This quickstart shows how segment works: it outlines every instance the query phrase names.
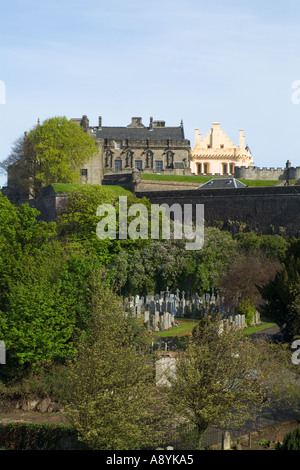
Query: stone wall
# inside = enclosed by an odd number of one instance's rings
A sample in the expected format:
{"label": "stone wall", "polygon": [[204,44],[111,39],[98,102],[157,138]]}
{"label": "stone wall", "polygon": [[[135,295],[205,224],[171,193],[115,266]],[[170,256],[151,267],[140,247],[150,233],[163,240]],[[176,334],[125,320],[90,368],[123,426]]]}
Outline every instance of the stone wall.
{"label": "stone wall", "polygon": [[260,180],[287,180],[289,177],[289,180],[298,180],[300,177],[300,167],[280,168],[261,168],[254,166],[252,167],[235,167],[234,175],[237,179]]}
{"label": "stone wall", "polygon": [[149,199],[152,204],[167,204],[171,205],[178,202],[182,207],[186,204],[191,204],[195,207],[198,204],[204,204],[204,216],[206,225],[211,226],[218,226],[233,233],[237,233],[243,231],[252,231],[259,234],[278,234],[288,237],[300,237],[300,186],[286,186],[282,187],[266,187],[258,188],[254,187],[231,189],[206,190],[205,192],[200,190],[141,192],[137,192],[137,197],[145,197]]}

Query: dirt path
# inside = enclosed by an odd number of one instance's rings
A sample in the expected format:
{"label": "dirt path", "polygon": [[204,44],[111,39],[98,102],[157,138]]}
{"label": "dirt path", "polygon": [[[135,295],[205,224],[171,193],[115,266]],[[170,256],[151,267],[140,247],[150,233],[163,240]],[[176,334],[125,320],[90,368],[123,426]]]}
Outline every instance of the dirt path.
{"label": "dirt path", "polygon": [[3,424],[11,422],[25,422],[43,424],[43,423],[54,424],[66,424],[66,419],[63,413],[45,413],[25,411],[20,411],[16,410],[14,411],[0,412],[0,423]]}
{"label": "dirt path", "polygon": [[[273,443],[278,441],[282,442],[285,435],[300,427],[300,421],[296,421],[289,423],[285,423],[278,425],[272,427],[261,431],[255,435],[251,437],[250,445],[249,447],[249,443],[241,445],[241,450],[256,450],[254,451],[261,450],[273,450],[274,446]],[[271,444],[270,446],[266,445],[268,440]]]}

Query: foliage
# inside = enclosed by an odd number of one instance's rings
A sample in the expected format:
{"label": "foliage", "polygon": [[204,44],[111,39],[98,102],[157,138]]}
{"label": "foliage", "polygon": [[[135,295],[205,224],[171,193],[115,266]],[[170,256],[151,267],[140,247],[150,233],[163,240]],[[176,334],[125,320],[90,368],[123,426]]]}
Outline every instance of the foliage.
{"label": "foliage", "polygon": [[55,236],[55,223],[37,222],[36,218],[39,213],[37,210],[30,208],[27,204],[17,207],[8,201],[7,197],[2,197],[0,192],[0,311],[6,307],[10,290],[10,282],[13,280],[17,281],[22,275],[22,271],[18,263],[22,264],[28,255],[34,256],[49,239]]}
{"label": "foliage", "polygon": [[174,290],[178,288],[185,291],[203,293],[209,291],[212,287],[218,288],[222,274],[226,271],[229,261],[234,255],[237,245],[229,233],[221,231],[215,228],[206,228],[204,247],[197,251],[190,251],[185,249],[185,241],[172,239],[159,241],[153,240],[147,245],[141,249],[133,252],[120,252],[111,265],[115,287],[124,295],[145,294],[149,292],[156,293],[167,288]]}
{"label": "foliage", "polygon": [[252,322],[253,324],[253,319],[256,312],[256,310],[254,302],[250,299],[246,299],[241,302],[240,303],[238,307],[238,313],[245,316],[245,319],[247,326],[251,326]]}
{"label": "foliage", "polygon": [[7,424],[0,424],[0,438],[1,444],[8,450],[58,450],[63,449],[63,442],[64,438],[68,442],[72,441],[74,449],[83,449],[82,444],[78,442],[76,432],[73,427],[62,425],[28,423],[12,422]]}
{"label": "foliage", "polygon": [[90,311],[91,273],[97,272],[99,277],[103,277],[101,271],[102,267],[101,260],[87,252],[83,246],[75,242],[64,243],[56,238],[56,223],[37,222],[38,211],[24,204],[18,208],[12,204],[4,197],[0,197],[0,337],[5,342],[7,355],[7,365],[0,370],[1,375],[7,377],[55,361],[61,361],[76,352],[76,344],[85,326]]}
{"label": "foliage", "polygon": [[118,300],[111,291],[98,284],[95,279],[96,285],[94,303],[87,336],[83,340],[75,360],[68,366],[68,390],[66,394],[67,411],[70,422],[77,430],[81,440],[85,442],[91,449],[106,450],[120,450],[137,449],[147,444],[151,444],[159,435],[159,431],[155,432],[154,425],[160,418],[153,375],[152,367],[147,364],[147,357],[148,347],[144,346],[137,335],[136,324],[134,330],[130,316],[124,316]]}
{"label": "foliage", "polygon": [[[19,138],[13,147],[10,155],[2,165],[6,169],[10,165],[10,170],[12,178],[17,180],[19,185],[24,189],[30,191],[34,198],[43,185],[54,183],[74,183],[79,181],[80,177],[80,169],[82,165],[96,155],[97,151],[94,138],[89,135],[79,126],[70,120],[63,116],[48,118],[40,126],[39,124],[33,128],[26,134],[25,138]],[[21,161],[22,165],[17,164]]]}
{"label": "foliage", "polygon": [[300,450],[300,428],[296,428],[295,430],[285,436],[282,443],[277,443],[275,449],[275,450],[279,450],[284,451],[282,450],[287,450],[291,451]]}
{"label": "foliage", "polygon": [[[68,197],[65,211],[58,219],[58,234],[61,239],[75,240],[86,246],[91,251],[97,254],[102,261],[104,265],[108,264],[113,258],[123,248],[130,251],[148,244],[148,240],[143,240],[139,239],[135,240],[131,239],[120,240],[118,236],[119,218],[118,220],[119,210],[118,198],[114,190],[105,186],[95,185],[83,185],[80,187],[74,187],[71,191]],[[96,233],[97,225],[102,218],[96,214],[98,206],[104,204],[108,204],[114,206],[116,213],[116,239],[107,238],[103,240],[98,238]],[[131,193],[125,194],[127,198],[127,209],[134,204],[143,204],[148,210],[150,205],[149,201],[145,198],[139,199]],[[128,217],[128,225],[133,217]]]}
{"label": "foliage", "polygon": [[292,240],[288,249],[284,260],[282,271],[278,272],[274,279],[260,288],[260,292],[266,303],[263,307],[263,313],[271,320],[275,321],[282,329],[288,341],[300,333],[300,240]]}
{"label": "foliage", "polygon": [[238,246],[236,241],[234,240],[229,232],[224,232],[216,228],[209,227],[205,229],[205,236],[204,247],[194,254],[197,256],[195,257],[196,267],[193,280],[193,291],[199,293],[199,294],[210,291],[212,288],[216,289],[220,289],[220,281],[225,272],[226,272],[231,260],[235,258]]}
{"label": "foliage", "polygon": [[85,132],[82,128],[66,118],[58,116],[45,120],[42,125],[39,125],[27,134],[27,138],[32,147],[36,169],[34,177],[45,185],[53,183],[70,183],[79,181],[79,170],[82,165],[95,155],[97,150],[94,139]]}
{"label": "foliage", "polygon": [[274,278],[277,273],[281,271],[282,266],[278,260],[269,258],[262,249],[258,249],[255,247],[245,251],[240,249],[229,263],[227,271],[223,274],[220,281],[220,285],[226,306],[232,306],[236,307],[239,303],[249,299],[258,307],[263,302],[259,288],[267,283]]}
{"label": "foliage", "polygon": [[236,234],[234,238],[238,241],[240,247],[247,253],[251,252],[254,253],[260,250],[265,253],[268,258],[273,259],[277,259],[280,261],[282,261],[288,248],[288,243],[283,236],[275,235],[260,235],[250,232],[245,233],[240,233]]}

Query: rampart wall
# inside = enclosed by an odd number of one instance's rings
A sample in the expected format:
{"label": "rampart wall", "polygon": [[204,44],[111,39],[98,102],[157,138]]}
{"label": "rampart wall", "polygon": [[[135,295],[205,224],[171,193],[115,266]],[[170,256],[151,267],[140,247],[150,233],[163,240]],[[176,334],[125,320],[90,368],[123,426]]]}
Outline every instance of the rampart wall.
{"label": "rampart wall", "polygon": [[204,216],[206,225],[220,227],[234,234],[243,231],[252,231],[259,234],[276,234],[286,236],[287,238],[294,237],[300,238],[300,186],[285,186],[281,187],[265,187],[261,188],[253,187],[230,189],[206,190],[205,192],[200,190],[142,192],[135,194],[139,197],[147,197],[152,204],[171,204],[178,203],[184,208],[184,204],[190,204],[194,207],[198,204],[204,204]]}
{"label": "rampart wall", "polygon": [[[171,206],[176,203],[181,205],[190,204],[194,207],[198,204],[204,204],[205,225],[219,227],[229,231],[234,234],[243,231],[252,231],[259,234],[276,234],[286,236],[287,238],[294,237],[300,238],[300,185],[298,186],[264,187],[260,188],[253,187],[210,190],[192,189],[172,190],[164,188],[166,190],[143,191],[134,193],[139,197],[147,197],[152,204],[167,204]],[[39,196],[34,200],[22,200],[17,203],[29,203],[31,207],[36,207],[41,213],[39,218],[48,222],[57,218],[64,210],[66,202],[67,194],[55,192],[52,187],[48,186],[42,190]]]}
{"label": "rampart wall", "polygon": [[239,179],[260,180],[296,180],[300,179],[300,167],[280,168],[261,168],[253,166],[254,167],[235,167],[235,171],[234,174],[235,178]]}

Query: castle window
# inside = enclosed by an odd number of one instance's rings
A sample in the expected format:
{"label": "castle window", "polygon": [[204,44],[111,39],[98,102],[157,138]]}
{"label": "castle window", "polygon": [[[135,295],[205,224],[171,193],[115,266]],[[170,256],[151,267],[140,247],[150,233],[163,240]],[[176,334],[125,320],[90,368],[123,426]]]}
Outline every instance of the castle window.
{"label": "castle window", "polygon": [[230,164],[230,174],[234,174],[234,169],[235,165],[234,164]]}
{"label": "castle window", "polygon": [[120,141],[116,141],[115,144],[115,148],[118,149],[122,149],[122,142]]}
{"label": "castle window", "polygon": [[81,169],[81,176],[83,177],[87,177],[88,175],[88,170],[86,169]]}
{"label": "castle window", "polygon": [[208,163],[203,163],[203,174],[208,174]]}
{"label": "castle window", "polygon": [[197,164],[198,170],[198,174],[201,174],[202,164],[200,163]]}
{"label": "castle window", "polygon": [[155,172],[162,172],[163,170],[163,161],[161,160],[156,160],[155,163]]}
{"label": "castle window", "polygon": [[224,149],[224,145],[222,143],[220,146],[221,149]]}
{"label": "castle window", "polygon": [[210,149],[211,147],[211,145],[207,145],[207,148]]}
{"label": "castle window", "polygon": [[227,164],[223,164],[223,175],[227,174]]}
{"label": "castle window", "polygon": [[115,160],[114,165],[115,163],[115,171],[122,171],[122,160]]}
{"label": "castle window", "polygon": [[138,171],[142,171],[143,169],[143,161],[141,160],[135,160],[135,169],[140,170]]}

